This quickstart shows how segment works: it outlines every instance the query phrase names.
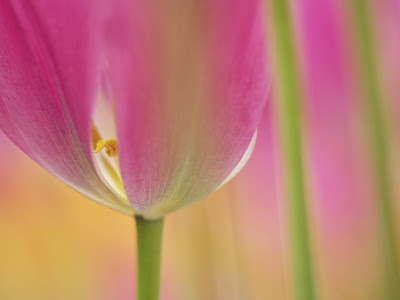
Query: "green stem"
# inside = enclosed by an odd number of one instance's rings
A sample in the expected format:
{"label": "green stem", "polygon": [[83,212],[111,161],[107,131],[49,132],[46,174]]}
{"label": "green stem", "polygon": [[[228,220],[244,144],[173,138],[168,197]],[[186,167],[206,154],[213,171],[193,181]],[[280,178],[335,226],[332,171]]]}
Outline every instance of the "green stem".
{"label": "green stem", "polygon": [[284,154],[288,201],[286,205],[288,212],[290,236],[292,255],[294,293],[297,300],[312,300],[316,298],[309,232],[307,217],[307,208],[305,190],[302,144],[302,123],[301,92],[298,65],[294,43],[289,5],[289,0],[272,0],[273,24],[276,50],[277,94],[277,100]]}
{"label": "green stem", "polygon": [[400,281],[396,242],[395,238],[396,236],[393,212],[393,197],[390,182],[390,170],[388,138],[388,129],[385,121],[384,104],[384,98],[380,88],[379,77],[379,73],[374,46],[374,39],[371,22],[369,14],[369,1],[363,0],[352,0],[353,16],[358,37],[357,49],[360,61],[360,72],[361,78],[364,89],[364,97],[370,135],[370,140],[373,152],[377,183],[379,191],[378,204],[380,212],[380,222],[383,252],[383,259],[385,271],[385,299],[391,300],[400,299]]}
{"label": "green stem", "polygon": [[138,258],[137,264],[138,266],[137,300],[159,300],[160,288],[160,278],[161,256],[162,235],[163,223],[163,219],[152,221],[144,219],[140,217],[136,217],[137,236]]}

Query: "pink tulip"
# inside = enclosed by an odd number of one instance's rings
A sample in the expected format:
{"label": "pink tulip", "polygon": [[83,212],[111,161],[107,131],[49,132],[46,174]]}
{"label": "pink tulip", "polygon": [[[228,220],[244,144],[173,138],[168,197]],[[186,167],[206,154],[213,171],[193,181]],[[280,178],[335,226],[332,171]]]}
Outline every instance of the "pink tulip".
{"label": "pink tulip", "polygon": [[0,1],[0,127],[12,141],[39,164],[71,186],[93,200],[128,214],[134,214],[153,219],[203,199],[236,174],[248,159],[255,142],[255,133],[267,96],[267,82],[262,4],[256,0],[226,0],[216,1],[172,0],[166,1],[112,0],[59,0],[11,1]]}

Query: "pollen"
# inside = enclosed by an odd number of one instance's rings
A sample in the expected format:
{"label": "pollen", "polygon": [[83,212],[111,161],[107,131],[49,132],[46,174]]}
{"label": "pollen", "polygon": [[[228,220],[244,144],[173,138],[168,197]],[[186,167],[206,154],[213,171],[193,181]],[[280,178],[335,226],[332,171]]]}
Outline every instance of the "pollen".
{"label": "pollen", "polygon": [[95,153],[98,153],[104,148],[107,155],[111,157],[114,157],[118,155],[117,142],[118,141],[114,138],[111,138],[107,139],[103,139],[98,141],[94,150]]}

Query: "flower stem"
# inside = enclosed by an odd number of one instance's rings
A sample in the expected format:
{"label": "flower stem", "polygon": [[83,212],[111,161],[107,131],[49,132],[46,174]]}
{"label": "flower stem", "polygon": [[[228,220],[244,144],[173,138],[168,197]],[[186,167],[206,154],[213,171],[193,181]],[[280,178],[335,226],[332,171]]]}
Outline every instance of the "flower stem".
{"label": "flower stem", "polygon": [[161,256],[162,235],[163,223],[163,219],[156,220],[154,221],[146,220],[140,217],[136,217],[137,236],[138,258],[137,264],[138,266],[137,271],[138,281],[137,288],[137,300],[159,300],[160,288],[160,278]]}
{"label": "flower stem", "polygon": [[283,146],[286,167],[285,172],[287,188],[287,201],[286,206],[288,213],[288,222],[290,234],[290,243],[292,254],[292,269],[295,299],[300,300],[311,300],[316,299],[314,276],[311,254],[311,250],[307,216],[307,206],[306,202],[302,144],[302,123],[301,92],[298,65],[293,37],[289,0],[272,0],[272,14],[275,43],[276,70],[277,76],[276,82],[277,88],[277,106],[279,114],[281,135]]}
{"label": "flower stem", "polygon": [[379,73],[374,46],[374,39],[371,22],[369,14],[369,1],[361,0],[352,0],[353,17],[358,37],[357,51],[360,61],[360,76],[364,91],[363,96],[367,114],[367,121],[369,125],[370,138],[373,154],[379,196],[377,197],[378,202],[383,252],[383,259],[385,274],[385,294],[384,298],[389,300],[400,299],[400,276],[398,268],[399,264],[397,255],[396,238],[393,211],[393,200],[392,190],[390,184],[390,170],[388,138],[388,129],[385,121],[384,104],[384,99],[379,82]]}

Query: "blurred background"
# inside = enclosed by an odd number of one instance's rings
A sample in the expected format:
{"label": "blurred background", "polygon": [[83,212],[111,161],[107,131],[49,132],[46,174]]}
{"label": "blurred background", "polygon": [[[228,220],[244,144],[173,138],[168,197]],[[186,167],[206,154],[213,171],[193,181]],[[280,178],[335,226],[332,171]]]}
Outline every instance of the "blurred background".
{"label": "blurred background", "polygon": [[[304,91],[305,153],[308,205],[313,257],[319,300],[380,300],[383,287],[383,263],[377,203],[377,181],[370,150],[369,133],[362,92],[365,88],[359,79],[358,58],[353,20],[345,1],[300,0],[293,8],[294,25]],[[4,137],[0,134],[0,299],[5,300],[126,300],[135,298],[136,248],[135,225],[133,219],[86,199],[38,166]],[[276,101],[273,88],[259,129],[257,146],[248,164],[235,179],[200,203],[167,216],[164,230],[162,276],[162,299],[186,300],[223,299],[231,300],[248,299],[293,299],[285,209],[283,196],[281,152],[277,126]],[[389,154],[395,226],[399,233],[400,193],[400,116],[400,2],[395,0],[372,1],[372,21],[376,39],[379,79],[383,89],[386,121],[389,126]]]}

